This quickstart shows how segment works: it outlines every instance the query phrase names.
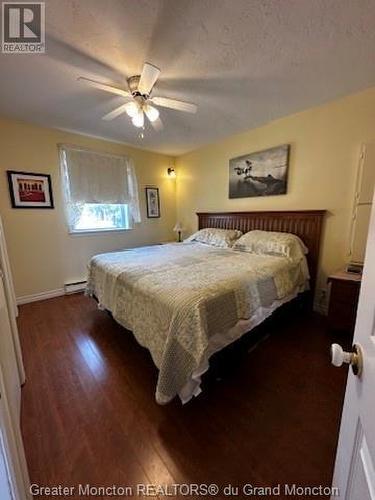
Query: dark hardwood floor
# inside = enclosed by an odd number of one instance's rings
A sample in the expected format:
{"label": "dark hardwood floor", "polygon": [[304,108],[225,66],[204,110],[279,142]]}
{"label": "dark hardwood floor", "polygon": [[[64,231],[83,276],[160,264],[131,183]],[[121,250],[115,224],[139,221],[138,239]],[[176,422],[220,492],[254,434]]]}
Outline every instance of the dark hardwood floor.
{"label": "dark hardwood floor", "polygon": [[267,486],[287,483],[305,485],[330,485],[347,372],[330,366],[328,351],[330,343],[335,340],[326,328],[324,319],[314,314],[284,314],[260,327],[260,334],[270,334],[254,350],[249,349],[249,334],[246,340],[216,359],[212,371],[205,379],[203,394],[183,407],[177,399],[167,406],[157,406],[154,396],[157,372],[147,351],[139,346],[131,334],[115,323],[107,313],[98,310],[95,301],[81,295],[73,295],[20,306],[19,324],[27,378],[22,394],[22,427],[31,481],[38,484],[75,486],[79,484],[133,486],[139,483],[166,485],[177,483],[210,483]]}

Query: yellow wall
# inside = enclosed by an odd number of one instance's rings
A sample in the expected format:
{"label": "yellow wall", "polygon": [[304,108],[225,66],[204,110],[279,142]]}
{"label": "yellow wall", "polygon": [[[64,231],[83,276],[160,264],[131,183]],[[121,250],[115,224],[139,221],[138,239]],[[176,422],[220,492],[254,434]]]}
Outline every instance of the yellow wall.
{"label": "yellow wall", "polygon": [[[175,236],[172,231],[175,222],[176,204],[174,180],[167,178],[166,169],[174,161],[169,157],[106,141],[9,120],[0,120],[0,210],[4,225],[17,297],[59,289],[67,282],[80,280],[85,277],[88,259],[94,254],[107,251],[161,241],[171,240]],[[95,150],[129,155],[134,159],[139,185],[139,192],[142,214],[142,223],[136,225],[133,230],[113,233],[98,233],[87,235],[69,235],[65,221],[62,200],[57,145],[59,143],[69,143],[91,148]],[[49,210],[11,209],[7,183],[6,170],[17,170],[51,174],[52,180],[55,209]],[[154,185],[159,187],[161,203],[161,219],[146,219],[144,186]]]}
{"label": "yellow wall", "polygon": [[[119,144],[75,134],[40,127],[11,120],[0,120],[0,167],[3,171],[0,175],[0,212],[3,218],[17,295],[22,296],[61,288],[65,282],[84,279],[87,261],[92,254],[121,248],[174,239],[172,229],[177,216],[186,226],[185,235],[196,229],[196,211],[254,210],[325,209],[329,211],[325,224],[322,244],[319,286],[324,289],[327,274],[342,267],[347,260],[348,242],[356,173],[361,143],[375,143],[375,87],[361,93],[272,122],[265,126],[235,135],[180,157],[176,159],[177,183],[177,202],[175,181],[166,177],[166,169],[174,160],[169,157]],[[113,233],[99,233],[87,235],[69,235],[65,222],[62,202],[57,147],[57,143],[70,143],[98,150],[129,155],[134,159],[137,171],[143,222],[130,231]],[[284,143],[291,143],[288,194],[268,197],[228,199],[228,163],[230,158]],[[6,169],[51,173],[56,208],[52,210],[11,209],[5,173]],[[162,218],[158,220],[146,219],[144,188],[147,184],[160,187]]]}
{"label": "yellow wall", "polygon": [[[232,136],[178,158],[176,163],[177,179],[177,214],[189,233],[197,228],[196,211],[228,211],[325,209],[329,211],[325,224],[321,252],[320,287],[324,288],[327,274],[342,267],[347,260],[349,232],[356,174],[361,143],[375,141],[375,87],[364,92],[269,123],[265,126]],[[264,149],[285,143],[291,144],[288,193],[280,196],[234,199],[228,199],[229,158]]]}

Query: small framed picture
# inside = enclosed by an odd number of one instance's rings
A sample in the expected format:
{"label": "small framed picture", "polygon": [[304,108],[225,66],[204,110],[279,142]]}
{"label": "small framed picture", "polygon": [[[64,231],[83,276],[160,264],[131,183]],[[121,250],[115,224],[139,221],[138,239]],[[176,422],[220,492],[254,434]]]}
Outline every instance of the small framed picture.
{"label": "small framed picture", "polygon": [[160,205],[159,192],[158,188],[152,187],[146,187],[146,193],[147,213],[147,217],[150,218],[159,218],[160,216]]}
{"label": "small framed picture", "polygon": [[13,171],[8,170],[7,172],[10,196],[13,209],[14,208],[45,208],[50,209],[54,208],[52,189],[51,179],[50,175],[37,173]]}

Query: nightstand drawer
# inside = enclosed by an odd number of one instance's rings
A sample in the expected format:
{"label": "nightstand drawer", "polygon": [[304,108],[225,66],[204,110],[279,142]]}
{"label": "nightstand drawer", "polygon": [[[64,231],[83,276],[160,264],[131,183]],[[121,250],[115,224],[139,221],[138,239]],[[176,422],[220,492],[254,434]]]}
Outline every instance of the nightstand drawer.
{"label": "nightstand drawer", "polygon": [[332,293],[336,294],[338,299],[343,301],[348,302],[355,300],[358,300],[358,298],[360,287],[358,282],[341,281],[333,279],[335,280],[331,280],[332,285],[331,292]]}

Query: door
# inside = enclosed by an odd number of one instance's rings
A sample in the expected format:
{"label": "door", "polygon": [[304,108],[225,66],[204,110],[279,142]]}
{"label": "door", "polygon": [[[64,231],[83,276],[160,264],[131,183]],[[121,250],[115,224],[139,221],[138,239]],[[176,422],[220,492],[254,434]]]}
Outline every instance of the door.
{"label": "door", "polygon": [[20,421],[21,390],[17,359],[14,346],[10,320],[10,316],[4,288],[2,271],[0,269],[0,364],[4,378],[5,386],[7,390],[9,404],[12,417],[18,425]]}
{"label": "door", "polygon": [[7,390],[1,367],[0,365],[0,496],[1,500],[27,500],[30,498],[29,487],[29,481],[26,464],[19,423],[14,421],[9,403]]}
{"label": "door", "polygon": [[[14,311],[9,311],[4,289],[2,271],[0,271],[0,456],[0,491],[8,486],[8,492],[12,500],[21,500],[29,498],[28,489],[29,481],[20,427],[20,403],[21,391],[18,367],[11,327],[10,318]],[[1,500],[8,497],[1,495]]]}
{"label": "door", "polygon": [[339,496],[332,494],[332,499],[359,500],[375,500],[375,207],[373,202],[368,236],[363,277],[360,295],[354,339],[354,343],[360,346],[363,358],[363,369],[360,376],[356,375],[350,369],[349,373],[342,419],[333,482],[333,486],[339,490]]}
{"label": "door", "polygon": [[375,144],[364,144],[361,151],[360,160],[357,177],[351,232],[350,255],[351,261],[356,262],[363,263],[365,251],[374,190],[375,182]]}
{"label": "door", "polygon": [[19,379],[21,386],[25,381],[25,374],[23,365],[22,354],[19,339],[16,318],[18,314],[18,309],[16,303],[15,293],[12,278],[6,243],[3,225],[0,216],[0,271],[2,271],[3,279],[4,292],[7,304],[9,316],[9,319],[16,358],[19,375]]}
{"label": "door", "polygon": [[0,498],[3,500],[13,500],[14,497],[9,479],[8,469],[5,457],[4,448],[2,441],[0,439]]}

